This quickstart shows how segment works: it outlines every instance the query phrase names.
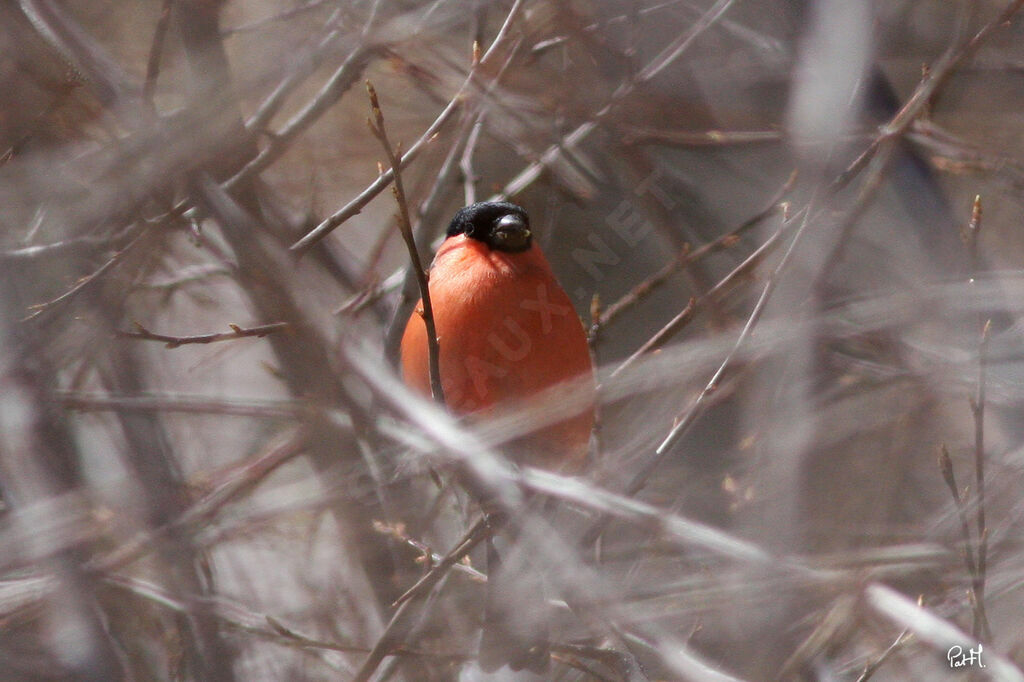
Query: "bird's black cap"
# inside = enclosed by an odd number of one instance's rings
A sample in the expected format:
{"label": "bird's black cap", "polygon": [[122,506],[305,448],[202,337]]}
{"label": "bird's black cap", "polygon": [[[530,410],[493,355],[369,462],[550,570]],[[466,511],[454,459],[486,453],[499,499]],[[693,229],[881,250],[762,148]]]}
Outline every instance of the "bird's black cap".
{"label": "bird's black cap", "polygon": [[449,238],[463,233],[468,237],[485,243],[492,249],[513,253],[526,251],[531,247],[532,241],[528,215],[523,208],[508,202],[480,202],[460,209],[454,217],[446,233]]}

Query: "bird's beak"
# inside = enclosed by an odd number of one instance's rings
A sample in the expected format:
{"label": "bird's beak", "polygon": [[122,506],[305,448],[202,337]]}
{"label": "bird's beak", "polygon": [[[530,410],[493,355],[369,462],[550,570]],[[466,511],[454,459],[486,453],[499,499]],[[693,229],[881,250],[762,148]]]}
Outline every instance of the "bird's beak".
{"label": "bird's beak", "polygon": [[531,240],[531,232],[522,218],[516,215],[510,214],[500,218],[493,232],[492,238],[496,247],[508,251],[522,251],[529,248]]}

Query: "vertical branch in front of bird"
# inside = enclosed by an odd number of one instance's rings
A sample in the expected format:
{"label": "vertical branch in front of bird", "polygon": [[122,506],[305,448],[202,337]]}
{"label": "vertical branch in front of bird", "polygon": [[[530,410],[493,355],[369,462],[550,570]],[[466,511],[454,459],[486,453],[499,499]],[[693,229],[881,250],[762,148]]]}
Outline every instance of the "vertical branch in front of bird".
{"label": "vertical branch in front of bird", "polygon": [[439,361],[439,345],[429,292],[428,275],[419,256],[412,230],[407,201],[401,176],[400,152],[393,147],[387,135],[382,112],[376,92],[371,82],[367,80],[366,85],[371,107],[372,118],[368,119],[369,128],[382,145],[391,167],[394,180],[392,188],[398,207],[398,225],[407,248],[420,291],[422,304],[421,316],[426,326],[431,390],[434,400],[444,406],[445,400],[440,378]]}

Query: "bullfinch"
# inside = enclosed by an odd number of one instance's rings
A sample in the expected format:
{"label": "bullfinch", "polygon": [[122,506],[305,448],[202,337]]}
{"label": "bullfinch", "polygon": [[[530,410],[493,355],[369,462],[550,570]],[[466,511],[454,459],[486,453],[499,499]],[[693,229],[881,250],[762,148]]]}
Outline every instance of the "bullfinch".
{"label": "bullfinch", "polygon": [[[518,463],[566,473],[578,472],[583,466],[593,425],[594,372],[585,332],[569,298],[531,234],[528,215],[523,208],[508,202],[481,202],[460,209],[453,218],[429,272],[429,289],[439,347],[439,371],[446,404],[451,413],[480,421],[503,410],[525,406],[542,391],[574,379],[573,391],[585,390],[588,408],[561,422],[542,426],[507,445],[508,455]],[[549,658],[546,621],[542,614],[524,612],[543,604],[540,581],[503,572],[493,546],[488,547],[489,581],[480,654],[481,668],[492,671],[507,663],[514,669],[544,670]],[[431,395],[427,334],[420,302],[408,321],[401,344],[401,369],[405,383],[425,395]]]}

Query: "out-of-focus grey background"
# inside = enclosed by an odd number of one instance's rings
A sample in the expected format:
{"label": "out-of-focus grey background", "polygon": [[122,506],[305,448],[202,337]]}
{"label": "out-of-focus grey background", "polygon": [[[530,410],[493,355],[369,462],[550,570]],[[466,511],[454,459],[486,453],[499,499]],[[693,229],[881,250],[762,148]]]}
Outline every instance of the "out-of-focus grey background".
{"label": "out-of-focus grey background", "polygon": [[[1016,2],[818,0],[627,1],[15,0],[0,3],[0,539],[0,679],[94,679],[482,679],[474,662],[486,566],[478,550],[401,610],[392,603],[457,542],[479,513],[455,480],[491,485],[525,529],[521,541],[548,583],[554,658],[546,679],[964,679],[964,672],[1022,680],[1022,473],[1021,187],[1024,174],[1024,27]],[[403,390],[393,370],[397,333],[418,296],[400,232],[386,151],[370,129],[366,79],[378,92],[389,141],[407,156],[401,173],[417,244],[427,262],[453,212],[471,201],[503,197],[527,207],[537,238],[590,333],[602,398],[590,465],[578,478],[516,471],[501,460],[501,442],[536,420],[573,408],[571,385],[542,399],[535,410],[474,434]],[[950,668],[949,647],[978,648],[988,668]],[[515,491],[561,501],[556,510],[516,499]]]}

